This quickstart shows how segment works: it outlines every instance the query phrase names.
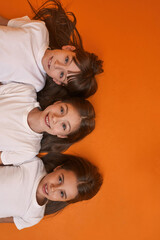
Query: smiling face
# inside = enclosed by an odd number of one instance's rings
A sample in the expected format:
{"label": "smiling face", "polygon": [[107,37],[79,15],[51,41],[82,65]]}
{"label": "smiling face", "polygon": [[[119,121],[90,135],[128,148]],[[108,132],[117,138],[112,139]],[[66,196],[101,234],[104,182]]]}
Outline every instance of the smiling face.
{"label": "smiling face", "polygon": [[63,138],[79,129],[81,121],[81,118],[77,110],[70,104],[58,101],[46,108],[41,114],[40,123],[42,132],[46,132],[52,135],[56,135],[58,137]]}
{"label": "smiling face", "polygon": [[75,57],[75,53],[72,51],[76,48],[73,46],[63,46],[62,49],[49,50],[47,49],[42,59],[42,64],[45,71],[53,80],[56,84],[60,85],[63,84],[67,84],[67,77],[76,73],[80,72],[80,70],[72,58]]}
{"label": "smiling face", "polygon": [[36,194],[37,200],[40,205],[44,204],[47,199],[53,201],[68,201],[73,199],[77,196],[78,192],[77,185],[77,180],[76,176],[73,171],[66,170],[60,167],[58,167],[51,173],[46,175],[40,182],[38,186]]}

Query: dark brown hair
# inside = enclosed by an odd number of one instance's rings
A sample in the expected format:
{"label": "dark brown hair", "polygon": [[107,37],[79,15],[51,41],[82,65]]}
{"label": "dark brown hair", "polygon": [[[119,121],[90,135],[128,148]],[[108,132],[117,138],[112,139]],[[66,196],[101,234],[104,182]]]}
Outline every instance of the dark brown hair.
{"label": "dark brown hair", "polygon": [[71,155],[50,153],[41,158],[45,166],[47,173],[54,171],[52,170],[58,166],[60,166],[64,169],[69,171],[73,171],[75,174],[77,178],[77,183],[78,195],[73,199],[69,201],[65,202],[61,202],[49,201],[46,206],[45,213],[45,215],[47,215],[58,212],[64,208],[68,205],[79,201],[88,200],[95,196],[99,190],[103,182],[103,180],[102,176],[99,172],[97,167],[90,162],[80,157],[78,157]]}

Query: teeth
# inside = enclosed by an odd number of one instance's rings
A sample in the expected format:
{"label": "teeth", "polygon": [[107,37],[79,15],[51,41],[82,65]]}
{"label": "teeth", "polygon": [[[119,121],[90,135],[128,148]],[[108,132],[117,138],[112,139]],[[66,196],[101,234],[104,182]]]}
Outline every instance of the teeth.
{"label": "teeth", "polygon": [[47,195],[48,193],[47,183],[45,186],[45,191]]}
{"label": "teeth", "polygon": [[49,127],[50,127],[48,115],[46,117],[46,122]]}
{"label": "teeth", "polygon": [[51,59],[49,62],[49,69],[51,64]]}
{"label": "teeth", "polygon": [[48,63],[48,68],[50,69],[51,64],[52,60],[53,57],[52,56]]}

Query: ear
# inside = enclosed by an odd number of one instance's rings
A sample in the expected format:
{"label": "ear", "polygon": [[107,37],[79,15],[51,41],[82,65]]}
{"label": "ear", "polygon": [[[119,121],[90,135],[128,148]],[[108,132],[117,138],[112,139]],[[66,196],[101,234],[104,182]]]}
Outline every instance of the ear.
{"label": "ear", "polygon": [[62,83],[59,81],[53,78],[53,80],[57,85],[61,85]]}
{"label": "ear", "polygon": [[68,136],[61,135],[57,135],[57,137],[62,138],[68,138]]}
{"label": "ear", "polygon": [[74,46],[70,45],[66,45],[61,48],[64,50],[73,51],[77,48]]}

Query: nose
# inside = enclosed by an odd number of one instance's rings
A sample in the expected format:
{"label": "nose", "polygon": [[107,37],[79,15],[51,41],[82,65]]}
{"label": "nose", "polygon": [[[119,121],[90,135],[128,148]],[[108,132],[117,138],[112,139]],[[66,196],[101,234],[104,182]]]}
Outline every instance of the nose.
{"label": "nose", "polygon": [[54,113],[52,117],[52,120],[53,124],[57,124],[59,120],[60,116],[60,114],[56,113]]}
{"label": "nose", "polygon": [[61,66],[62,66],[62,62],[61,64],[57,59],[54,64],[55,68],[57,68]]}
{"label": "nose", "polygon": [[50,187],[51,192],[53,192],[57,189],[58,185],[55,184],[51,184]]}
{"label": "nose", "polygon": [[53,124],[56,124],[57,122],[57,117],[55,116],[53,116],[52,119]]}
{"label": "nose", "polygon": [[54,113],[52,116],[52,120],[53,124],[59,123],[57,122],[61,119],[60,118],[62,119],[62,117],[60,113]]}

